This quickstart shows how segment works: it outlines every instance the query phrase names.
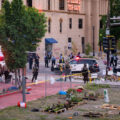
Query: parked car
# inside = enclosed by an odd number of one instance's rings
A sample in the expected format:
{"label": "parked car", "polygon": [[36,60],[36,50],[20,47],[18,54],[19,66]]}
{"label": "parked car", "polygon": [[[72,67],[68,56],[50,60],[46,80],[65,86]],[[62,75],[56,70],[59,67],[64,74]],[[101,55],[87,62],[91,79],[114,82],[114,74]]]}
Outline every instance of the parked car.
{"label": "parked car", "polygon": [[71,68],[71,72],[73,73],[77,73],[82,71],[84,64],[87,64],[87,66],[89,69],[91,73],[98,72],[100,71],[99,66],[96,60],[95,59],[87,58],[75,58],[75,59],[70,61],[69,63]]}

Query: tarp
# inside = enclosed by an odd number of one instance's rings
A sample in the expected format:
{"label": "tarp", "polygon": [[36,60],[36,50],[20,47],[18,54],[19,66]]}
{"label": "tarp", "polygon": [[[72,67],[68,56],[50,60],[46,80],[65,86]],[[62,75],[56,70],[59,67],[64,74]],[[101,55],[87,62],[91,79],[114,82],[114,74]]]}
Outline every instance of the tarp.
{"label": "tarp", "polygon": [[45,38],[45,43],[50,44],[54,43],[58,43],[57,40],[56,40],[53,38]]}

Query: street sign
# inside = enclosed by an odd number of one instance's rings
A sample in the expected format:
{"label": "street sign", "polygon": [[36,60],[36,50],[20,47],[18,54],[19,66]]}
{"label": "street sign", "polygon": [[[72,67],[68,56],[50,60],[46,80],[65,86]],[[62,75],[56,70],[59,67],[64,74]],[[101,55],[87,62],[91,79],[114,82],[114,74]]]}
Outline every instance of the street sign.
{"label": "street sign", "polygon": [[110,35],[110,30],[108,29],[106,29],[106,35]]}

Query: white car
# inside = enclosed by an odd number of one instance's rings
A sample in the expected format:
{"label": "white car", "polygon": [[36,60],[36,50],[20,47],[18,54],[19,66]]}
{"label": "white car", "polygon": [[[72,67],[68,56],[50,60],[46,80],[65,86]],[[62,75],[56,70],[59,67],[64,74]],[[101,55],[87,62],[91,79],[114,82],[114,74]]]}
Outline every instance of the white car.
{"label": "white car", "polygon": [[77,59],[75,59],[69,62],[71,69],[71,71],[72,73],[81,72],[84,66],[85,63],[90,71],[91,72],[99,72],[99,67],[95,59],[85,58],[80,58],[76,60]]}

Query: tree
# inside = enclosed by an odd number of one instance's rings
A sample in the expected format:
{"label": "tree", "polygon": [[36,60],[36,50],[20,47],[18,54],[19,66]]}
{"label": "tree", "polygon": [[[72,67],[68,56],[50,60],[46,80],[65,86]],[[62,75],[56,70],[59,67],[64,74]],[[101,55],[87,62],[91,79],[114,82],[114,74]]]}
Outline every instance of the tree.
{"label": "tree", "polygon": [[[110,0],[110,16],[111,18],[115,16],[115,17],[120,16],[120,0]],[[104,17],[103,15],[101,19],[103,26],[100,30],[99,35],[99,44],[101,42],[102,44],[103,38],[104,37],[106,36],[106,27],[107,15],[104,15]],[[118,26],[116,27],[110,27],[110,34],[115,36],[115,37],[118,41],[120,38],[120,33],[119,35],[120,27]],[[113,22],[115,21],[111,21],[111,23]],[[117,22],[116,20],[115,22]]]}
{"label": "tree", "polygon": [[89,43],[87,44],[86,45],[85,50],[85,54],[88,55],[90,54],[92,48],[91,47]]}
{"label": "tree", "polygon": [[[110,3],[110,16],[111,18],[115,16],[116,17],[120,16],[120,0],[111,0]],[[120,33],[119,35],[120,27],[120,26],[115,26],[117,27],[111,27],[110,31],[111,35],[114,35],[118,41],[120,38]],[[114,22],[116,23],[120,21],[113,20],[115,21],[111,21],[111,23],[115,23]]]}
{"label": "tree", "polygon": [[[27,56],[26,51],[31,51],[36,50],[37,45],[45,34],[46,30],[46,18],[44,14],[45,13],[40,13],[34,8],[29,8],[24,6],[22,0],[13,0],[11,3],[7,0],[5,0],[2,10],[0,14],[0,43],[2,47],[3,52],[5,57],[5,61],[9,69],[12,70],[19,71],[16,73],[19,73],[20,69],[25,67],[27,60]],[[33,44],[34,42],[34,46]],[[19,74],[18,75],[19,77]]]}

